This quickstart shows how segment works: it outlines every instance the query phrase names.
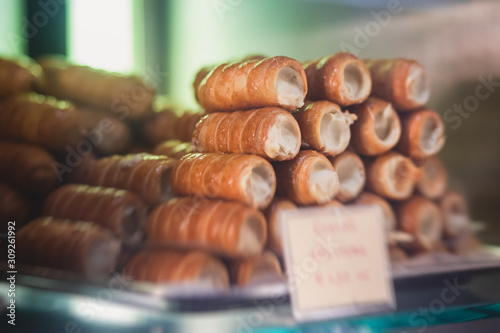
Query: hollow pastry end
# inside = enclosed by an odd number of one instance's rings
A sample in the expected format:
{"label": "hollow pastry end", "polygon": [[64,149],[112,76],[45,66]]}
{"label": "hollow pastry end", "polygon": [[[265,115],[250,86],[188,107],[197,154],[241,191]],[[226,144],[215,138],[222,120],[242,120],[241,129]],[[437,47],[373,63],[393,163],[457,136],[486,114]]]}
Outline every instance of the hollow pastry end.
{"label": "hollow pastry end", "polygon": [[260,208],[264,208],[268,206],[272,200],[275,193],[276,187],[276,181],[274,172],[271,166],[264,164],[258,164],[251,167],[250,173],[246,180],[245,189],[246,187],[247,194],[251,201],[254,206]]}
{"label": "hollow pastry end", "polygon": [[339,178],[339,190],[336,199],[342,202],[347,202],[357,197],[362,190],[364,186],[366,178],[364,166],[360,158],[353,154],[354,155],[346,155],[336,161],[334,166]]}
{"label": "hollow pastry end", "polygon": [[352,101],[354,102],[349,104],[359,103],[366,99],[370,93],[371,87],[371,78],[369,72],[361,61],[356,61],[350,63],[344,67],[343,72],[343,80],[344,92],[348,100]]}
{"label": "hollow pastry end", "polygon": [[115,268],[118,256],[120,252],[121,246],[120,242],[116,239],[100,238],[90,244],[87,250],[85,260],[85,272],[88,277],[104,277],[111,273]]}
{"label": "hollow pastry end", "polygon": [[266,236],[266,230],[264,230],[266,224],[261,222],[263,218],[256,214],[249,214],[245,219],[241,227],[239,237],[238,249],[238,253],[246,254],[244,256],[254,256],[260,253],[262,250]]}
{"label": "hollow pastry end", "polygon": [[425,105],[429,98],[430,94],[430,90],[426,74],[424,69],[420,65],[414,64],[410,67],[406,83],[406,87],[408,99],[412,101],[414,105],[418,106]]}
{"label": "hollow pastry end", "polygon": [[326,155],[333,156],[342,152],[347,148],[351,137],[350,126],[354,121],[351,115],[347,115],[339,112],[340,113],[325,113],[321,119],[320,128],[320,139]]}
{"label": "hollow pastry end", "polygon": [[281,105],[290,107],[291,109],[295,109],[301,107],[304,103],[306,93],[305,88],[305,84],[302,77],[300,72],[294,68],[290,66],[286,66],[281,69],[278,73],[276,81],[276,87],[277,91],[278,103]]}
{"label": "hollow pastry end", "polygon": [[292,116],[288,117],[279,114],[274,124],[270,127],[264,147],[264,151],[269,158],[273,160],[289,160],[294,158],[299,151],[301,143],[300,127],[296,121]]}
{"label": "hollow pastry end", "polygon": [[331,165],[328,160],[315,160],[311,166],[308,185],[309,187],[309,191],[317,203],[324,203],[331,200],[337,193],[339,189],[339,179],[337,173],[333,169]]}

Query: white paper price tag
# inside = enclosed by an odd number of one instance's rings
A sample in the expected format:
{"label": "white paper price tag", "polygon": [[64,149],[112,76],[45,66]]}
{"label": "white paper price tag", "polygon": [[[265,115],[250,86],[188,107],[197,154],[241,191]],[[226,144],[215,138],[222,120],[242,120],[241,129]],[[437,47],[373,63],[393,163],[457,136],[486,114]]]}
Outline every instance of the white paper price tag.
{"label": "white paper price tag", "polygon": [[350,207],[326,207],[302,208],[298,210],[281,212],[279,217],[283,234],[284,253],[293,313],[296,320],[305,321],[341,317],[387,310],[395,307],[395,301],[382,214],[380,208],[375,206],[354,206]]}

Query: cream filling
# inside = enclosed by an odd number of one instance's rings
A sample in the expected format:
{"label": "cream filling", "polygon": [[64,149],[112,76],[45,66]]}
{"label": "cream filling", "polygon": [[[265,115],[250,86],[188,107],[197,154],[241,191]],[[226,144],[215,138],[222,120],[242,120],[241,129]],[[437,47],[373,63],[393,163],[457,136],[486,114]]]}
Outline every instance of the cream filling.
{"label": "cream filling", "polygon": [[198,279],[201,285],[207,285],[212,288],[219,290],[226,289],[229,284],[227,273],[224,267],[219,264],[207,264],[202,270],[200,274]]}
{"label": "cream filling", "polygon": [[397,141],[399,140],[401,129],[398,125],[398,117],[396,113],[389,103],[386,108],[382,111],[377,113],[374,117],[374,123],[373,123],[375,135],[381,142],[387,146],[392,146],[396,145]]}
{"label": "cream filling", "polygon": [[356,63],[350,63],[344,68],[343,77],[343,83],[345,88],[345,92],[349,95],[349,99],[354,100],[363,100],[369,95],[371,86],[371,78],[364,69],[362,64]]}
{"label": "cream filling", "polygon": [[122,214],[122,235],[124,243],[129,244],[134,244],[139,242],[142,238],[143,234],[141,228],[142,224],[144,223],[144,219],[139,216],[134,206],[128,206],[123,209]]}
{"label": "cream filling", "polygon": [[275,186],[273,170],[269,166],[265,165],[259,165],[252,168],[250,173],[247,179],[246,186],[247,192],[252,201],[257,207],[261,208],[267,205],[271,199],[274,194],[275,190]]}
{"label": "cream filling", "polygon": [[305,97],[304,83],[300,74],[298,71],[291,67],[288,66],[281,69],[278,73],[276,83],[277,95],[279,104],[289,106],[296,108],[303,106]]}
{"label": "cream filling", "polygon": [[341,113],[326,113],[322,118],[320,124],[320,135],[321,145],[325,147],[325,151],[333,154],[342,152],[346,149],[350,141],[351,135],[349,126],[353,123],[353,119]]}
{"label": "cream filling", "polygon": [[263,243],[264,231],[260,222],[257,216],[249,216],[243,224],[240,229],[238,247],[238,253],[242,254],[257,255],[262,249]]}
{"label": "cream filling", "polygon": [[420,146],[423,152],[427,155],[433,155],[437,153],[443,147],[444,143],[444,129],[441,123],[440,123],[434,118],[430,117],[426,119],[426,120],[423,126],[420,139]]}
{"label": "cream filling", "polygon": [[424,105],[428,100],[430,95],[430,91],[426,76],[424,71],[422,67],[416,66],[412,66],[406,82],[406,88],[408,96],[414,101],[420,105]]}
{"label": "cream filling", "polygon": [[446,218],[447,220],[448,228],[452,233],[457,234],[464,230],[468,229],[469,221],[468,216],[464,214],[450,213]]}
{"label": "cream filling", "polygon": [[364,169],[362,165],[360,165],[360,161],[354,158],[342,158],[337,164],[335,170],[338,174],[339,184],[340,189],[339,192],[344,196],[354,198],[361,192],[365,183],[365,176]]}
{"label": "cream filling", "polygon": [[271,127],[267,136],[267,140],[264,144],[264,150],[269,158],[282,160],[291,159],[297,155],[300,149],[301,142],[300,129],[296,120],[291,117],[286,117],[281,115],[277,117],[275,122]]}
{"label": "cream filling", "polygon": [[331,165],[328,165],[324,162],[318,161],[311,167],[311,171],[309,177],[309,190],[312,195],[319,203],[323,203],[328,201],[334,198],[337,193],[339,189],[339,179],[337,173],[332,169]]}
{"label": "cream filling", "polygon": [[442,232],[441,225],[439,222],[439,216],[432,211],[434,210],[426,209],[419,214],[419,220],[418,237],[425,247],[431,248],[441,237]]}
{"label": "cream filling", "polygon": [[115,239],[99,239],[90,244],[87,251],[85,259],[85,272],[88,277],[101,277],[106,276],[114,270],[116,265],[116,261],[119,254],[121,246],[120,242]]}

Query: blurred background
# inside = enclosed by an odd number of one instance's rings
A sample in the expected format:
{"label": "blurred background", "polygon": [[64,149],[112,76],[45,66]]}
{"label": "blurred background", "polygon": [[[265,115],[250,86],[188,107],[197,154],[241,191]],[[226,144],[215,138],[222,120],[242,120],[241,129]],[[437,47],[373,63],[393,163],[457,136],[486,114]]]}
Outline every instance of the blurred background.
{"label": "blurred background", "polygon": [[486,222],[487,228],[481,235],[485,242],[500,244],[500,110],[500,1],[486,1],[336,0],[54,0],[0,0],[0,56],[26,54],[34,58],[47,53],[64,54],[73,62],[113,71],[136,73],[157,78],[157,89],[180,105],[195,108],[192,85],[195,73],[201,66],[221,62],[251,54],[284,55],[303,61],[348,50],[362,58],[379,57],[383,58],[402,57],[415,58],[427,67],[432,83],[432,98],[428,106],[442,115],[447,127],[447,145],[440,155],[450,171],[451,187],[464,193],[469,199],[473,220]]}

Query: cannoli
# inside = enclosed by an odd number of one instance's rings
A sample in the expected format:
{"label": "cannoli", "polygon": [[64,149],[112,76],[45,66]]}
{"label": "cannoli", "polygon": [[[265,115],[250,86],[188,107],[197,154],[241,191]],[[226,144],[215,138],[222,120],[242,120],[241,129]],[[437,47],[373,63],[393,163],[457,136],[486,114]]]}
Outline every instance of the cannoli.
{"label": "cannoli", "polygon": [[300,127],[300,131],[302,136],[302,149],[312,149],[320,152],[328,156],[334,156],[343,152],[348,146],[351,136],[350,126],[355,122],[357,116],[348,112],[343,113],[337,104],[327,101],[309,102],[297,112],[294,115]]}
{"label": "cannoli", "polygon": [[26,142],[43,146],[51,150],[59,152],[65,152],[67,147],[75,148],[84,150],[89,148],[81,147],[84,140],[82,119],[80,114],[74,110],[73,106],[66,102],[58,101],[53,98],[30,93],[22,95],[15,96],[9,99],[1,106],[0,119],[0,138]]}
{"label": "cannoli", "polygon": [[429,200],[419,196],[415,196],[407,200],[396,205],[396,215],[400,230],[404,232],[408,233],[414,237],[413,242],[405,244],[412,249],[420,252],[425,251],[431,251],[441,239],[443,228],[443,218],[440,209],[436,204]]}
{"label": "cannoli", "polygon": [[268,237],[267,248],[271,250],[279,256],[283,256],[282,231],[279,219],[279,215],[281,211],[286,210],[296,210],[297,208],[295,204],[291,201],[286,199],[280,198],[275,198],[270,205],[264,212],[267,221],[268,231]]}
{"label": "cannoli", "polygon": [[55,219],[51,217],[43,217],[32,221],[18,231],[16,235],[16,259],[20,262],[35,265],[77,272],[90,278],[105,277],[114,270],[120,249],[120,242],[108,230],[89,222],[74,221],[59,219]]}
{"label": "cannoli", "polygon": [[356,198],[362,191],[366,181],[365,169],[363,162],[359,156],[354,153],[349,151],[346,151],[337,156],[329,158],[339,179],[339,190],[335,198],[341,202],[347,202]]}
{"label": "cannoli", "polygon": [[377,98],[371,97],[361,104],[353,106],[349,109],[358,116],[358,119],[351,128],[351,147],[359,154],[369,156],[379,155],[386,152],[395,147],[399,140],[401,135],[401,125],[398,115],[391,105],[392,104]]}
{"label": "cannoli", "polygon": [[55,161],[53,157],[44,149],[40,147],[22,143],[4,141],[0,141],[0,150],[2,153],[0,160],[0,181],[8,183],[24,191],[32,192],[42,194],[49,192],[58,185],[58,181],[57,175],[54,169]]}
{"label": "cannoli", "polygon": [[400,141],[397,146],[397,150],[406,155],[418,163],[430,156],[437,154],[445,144],[445,126],[440,116],[436,112],[426,109],[422,109],[400,115],[402,128]]}
{"label": "cannoli", "polygon": [[342,106],[346,106],[363,102],[370,94],[372,84],[369,71],[361,60],[351,53],[346,52],[342,52],[331,56],[325,57],[315,61],[307,62],[304,66],[307,78],[308,89],[307,99],[312,100],[329,100]]}
{"label": "cannoli", "polygon": [[195,88],[196,97],[201,106],[208,112],[244,110],[273,106],[281,107],[291,111],[302,106],[307,92],[307,83],[304,70],[299,62],[288,57],[279,56],[260,60],[252,60],[220,65],[211,70]]}
{"label": "cannoli", "polygon": [[426,104],[430,96],[429,86],[425,70],[421,64],[414,60],[399,58],[394,59],[366,60],[364,64],[369,68],[373,84],[371,94],[374,96],[382,98],[390,102],[397,110],[404,111],[414,109],[422,106]]}
{"label": "cannoli", "polygon": [[136,194],[150,206],[154,206],[166,201],[171,197],[170,182],[171,172],[176,160],[163,156],[144,154],[122,156],[116,155],[98,160],[89,172],[87,182],[92,186],[113,187],[128,190]]}
{"label": "cannoli", "polygon": [[0,58],[0,99],[10,95],[14,95],[31,90],[34,82],[41,77],[42,73],[41,67],[31,59],[27,57],[19,57],[17,60],[11,59]]}
{"label": "cannoli", "polygon": [[267,207],[275,194],[276,186],[276,177],[271,164],[259,156],[243,154],[203,153],[187,154],[177,163],[172,172],[171,181],[173,192],[178,195],[194,195],[241,201],[254,207],[263,208]]}
{"label": "cannoli", "polygon": [[282,276],[282,270],[278,259],[275,254],[269,251],[265,251],[260,255],[256,257],[237,261],[230,264],[229,271],[233,283],[241,287],[279,281]]}
{"label": "cannoli", "polygon": [[14,188],[4,183],[0,183],[0,233],[7,233],[8,229],[7,223],[14,220],[18,227],[19,226],[24,224],[27,220],[29,216],[30,212],[30,202],[26,199],[24,195]]}
{"label": "cannoli", "polygon": [[447,172],[445,168],[440,159],[436,156],[433,156],[426,159],[423,163],[421,167],[422,173],[422,177],[417,184],[417,189],[419,193],[426,197],[430,199],[436,199],[442,196],[446,190],[447,186]]}
{"label": "cannoli", "polygon": [[249,257],[257,255],[262,251],[267,239],[266,220],[261,212],[236,201],[227,201],[197,197],[186,197],[173,199],[155,208],[150,215],[146,224],[147,242],[152,245],[167,245],[188,248],[203,248],[207,250],[230,258]]}
{"label": "cannoli", "polygon": [[60,99],[66,99],[111,110],[117,116],[122,118],[138,119],[152,112],[151,105],[155,95],[154,89],[141,78],[134,76],[127,76],[95,69],[89,67],[69,64],[62,58],[55,56],[47,56],[38,60],[44,71],[44,79],[39,81],[37,88],[41,93],[54,96]]}
{"label": "cannoli", "polygon": [[439,199],[438,203],[444,218],[444,236],[447,238],[455,238],[461,234],[471,231],[468,205],[464,197],[458,193],[453,191],[448,191]]}
{"label": "cannoli", "polygon": [[293,160],[280,162],[276,162],[274,166],[276,172],[278,188],[278,192],[282,195],[287,197],[297,204],[302,205],[311,205],[324,203],[334,198],[339,189],[339,181],[338,176],[329,160],[324,155],[312,150],[302,150]]}
{"label": "cannoli", "polygon": [[409,198],[412,194],[416,183],[421,177],[421,170],[414,165],[410,159],[396,152],[391,151],[382,155],[378,156],[372,160],[366,161],[365,165],[367,178],[366,187],[370,190],[386,198],[394,200],[404,200]]}
{"label": "cannoli", "polygon": [[177,159],[181,159],[184,155],[189,154],[194,152],[194,147],[191,142],[182,142],[178,140],[169,140],[161,143],[155,146],[152,153],[155,155],[162,155]]}
{"label": "cannoli", "polygon": [[143,250],[133,256],[126,265],[125,270],[125,274],[135,280],[156,283],[195,283],[199,285],[208,285],[217,289],[226,289],[229,285],[229,279],[227,270],[223,263],[215,257],[207,253],[200,251],[152,250]]}
{"label": "cannoli", "polygon": [[280,108],[272,107],[243,111],[213,113],[206,116],[197,124],[192,140],[196,150],[200,152],[221,152],[244,153],[258,155],[269,160],[289,160],[296,156],[300,148],[301,138],[299,125],[290,112]]}
{"label": "cannoli", "polygon": [[75,220],[80,221],[89,221],[97,224],[110,230],[126,244],[131,244],[139,242],[142,237],[142,231],[147,215],[147,207],[139,197],[128,191],[111,188],[95,187],[84,185],[66,185],[57,189],[50,194],[45,201],[43,211],[43,216],[51,216],[55,218]]}

